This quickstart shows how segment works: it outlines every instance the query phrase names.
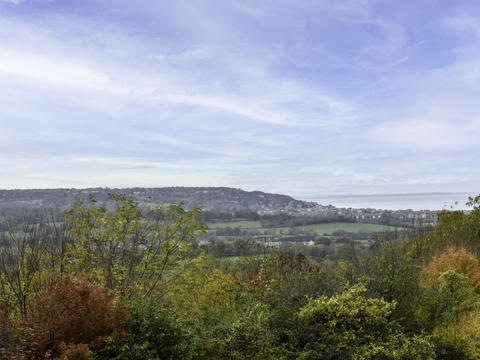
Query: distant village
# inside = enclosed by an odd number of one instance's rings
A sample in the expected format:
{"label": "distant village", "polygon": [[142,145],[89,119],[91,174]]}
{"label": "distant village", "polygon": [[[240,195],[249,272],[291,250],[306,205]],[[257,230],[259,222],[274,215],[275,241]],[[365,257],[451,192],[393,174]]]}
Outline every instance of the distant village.
{"label": "distant village", "polygon": [[[307,206],[293,202],[282,209],[282,212],[293,215],[330,216],[341,216],[348,220],[359,222],[375,223],[382,224],[402,224],[410,222],[421,222],[425,224],[430,224],[435,225],[437,221],[437,215],[440,211],[426,210],[414,210],[410,209],[394,210],[388,210],[368,208],[338,208],[332,205],[321,205],[310,201]],[[256,208],[256,211],[260,214],[273,214],[278,213],[278,209],[266,206]]]}

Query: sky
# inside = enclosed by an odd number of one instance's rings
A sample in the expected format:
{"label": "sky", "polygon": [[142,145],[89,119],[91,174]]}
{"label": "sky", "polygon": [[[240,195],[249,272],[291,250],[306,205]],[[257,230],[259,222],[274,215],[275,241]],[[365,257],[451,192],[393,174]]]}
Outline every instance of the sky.
{"label": "sky", "polygon": [[376,1],[372,0],[217,0],[0,0],[0,188],[223,186],[288,194],[305,200],[331,194],[369,194],[451,192],[480,193],[480,2],[473,0]]}

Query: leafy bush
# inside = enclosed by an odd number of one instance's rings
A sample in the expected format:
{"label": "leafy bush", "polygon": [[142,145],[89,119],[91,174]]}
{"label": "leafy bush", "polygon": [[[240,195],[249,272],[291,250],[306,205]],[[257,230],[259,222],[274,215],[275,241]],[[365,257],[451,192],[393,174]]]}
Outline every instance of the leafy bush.
{"label": "leafy bush", "polygon": [[60,360],[89,360],[93,359],[93,353],[86,344],[65,344],[63,342],[60,346],[61,353]]}
{"label": "leafy bush", "polygon": [[434,358],[433,347],[427,339],[419,337],[410,337],[404,334],[400,326],[388,319],[395,307],[395,303],[390,303],[380,299],[369,299],[364,296],[366,289],[362,286],[353,286],[347,291],[331,298],[321,297],[311,301],[301,309],[298,315],[299,326],[298,343],[300,359],[430,359]]}
{"label": "leafy bush", "polygon": [[166,360],[183,359],[187,360],[192,358],[192,346],[190,342],[190,335],[186,329],[178,321],[176,317],[171,311],[160,304],[156,304],[151,302],[133,304],[130,310],[131,317],[127,327],[128,334],[120,338],[114,335],[108,338],[105,347],[97,351],[97,356],[102,359],[133,360]]}
{"label": "leafy bush", "polygon": [[472,360],[480,358],[480,313],[475,311],[462,316],[456,323],[438,327],[433,331],[433,340],[436,347],[437,359],[459,359]]}
{"label": "leafy bush", "polygon": [[32,308],[24,322],[24,326],[30,329],[29,333],[25,335],[26,340],[30,342],[31,349],[35,355],[40,357],[49,352],[54,356],[62,352],[62,343],[71,344],[86,344],[91,347],[99,346],[107,336],[111,335],[115,331],[122,332],[122,325],[128,316],[121,305],[114,301],[112,293],[99,285],[80,280],[76,280],[70,277],[64,277],[48,283],[44,289],[35,299]]}
{"label": "leafy bush", "polygon": [[446,271],[453,270],[468,277],[472,285],[478,293],[480,290],[480,262],[474,255],[468,252],[463,248],[449,247],[446,251],[434,259],[428,264],[426,278],[421,282],[424,286],[429,287],[433,286],[439,276]]}
{"label": "leafy bush", "polygon": [[249,359],[256,359],[260,360],[275,359],[279,358],[279,350],[276,345],[276,337],[271,326],[271,313],[267,306],[262,304],[254,304],[243,316],[232,325],[230,334],[226,341],[227,348],[230,354],[229,358],[234,360]]}
{"label": "leafy bush", "polygon": [[480,300],[469,280],[467,277],[452,270],[448,270],[440,275],[430,291],[428,292],[423,300],[423,305],[419,310],[420,315],[424,318],[424,322],[429,325],[431,329],[438,326],[455,324],[460,317],[472,311],[476,310],[480,311]]}

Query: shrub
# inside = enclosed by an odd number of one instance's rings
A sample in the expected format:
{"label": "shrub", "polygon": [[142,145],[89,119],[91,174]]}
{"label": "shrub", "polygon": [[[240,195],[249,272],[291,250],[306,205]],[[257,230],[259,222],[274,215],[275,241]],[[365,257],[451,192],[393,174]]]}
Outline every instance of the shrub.
{"label": "shrub", "polygon": [[449,270],[453,270],[468,277],[472,285],[478,293],[480,290],[480,261],[472,254],[468,252],[463,248],[450,247],[443,253],[430,262],[427,267],[427,273],[421,284],[428,288],[431,288],[441,274]]}
{"label": "shrub", "polygon": [[280,354],[276,345],[277,339],[270,325],[272,316],[267,306],[262,304],[254,304],[244,315],[233,324],[226,342],[227,348],[231,359],[260,359],[264,360],[269,359],[278,359]]}
{"label": "shrub", "polygon": [[65,344],[63,342],[60,346],[61,353],[60,360],[89,360],[93,359],[93,353],[86,344]]}
{"label": "shrub", "polygon": [[32,309],[25,320],[25,326],[30,329],[30,334],[26,334],[26,338],[30,343],[31,349],[36,356],[41,356],[50,351],[54,357],[62,351],[61,343],[72,344],[68,350],[74,351],[73,345],[86,344],[91,347],[99,346],[104,339],[115,331],[120,332],[127,315],[122,306],[114,301],[112,293],[106,289],[96,284],[68,277],[64,277],[48,283],[44,289],[35,299]]}
{"label": "shrub", "polygon": [[105,347],[97,351],[97,357],[104,359],[132,360],[181,359],[190,359],[192,354],[191,338],[186,328],[179,323],[175,315],[161,304],[149,303],[136,303],[130,308],[131,318],[127,327],[128,334],[119,340],[117,336],[112,336],[107,339],[107,343]]}
{"label": "shrub", "polygon": [[473,312],[461,317],[457,323],[447,325],[436,328],[433,333],[433,339],[436,347],[437,359],[459,359],[472,360],[480,358],[480,314],[474,310]]}
{"label": "shrub", "polygon": [[433,347],[427,339],[416,336],[410,337],[403,333],[403,329],[396,323],[389,318],[395,307],[395,303],[390,303],[380,299],[369,299],[365,297],[365,287],[356,285],[352,287],[347,291],[330,298],[324,296],[317,299],[312,300],[299,311],[298,318],[299,331],[298,335],[299,359],[356,359],[360,360],[373,359],[434,359]]}
{"label": "shrub", "polygon": [[433,329],[438,326],[447,326],[456,324],[461,317],[473,311],[480,312],[480,300],[469,280],[467,276],[458,273],[452,270],[448,270],[440,275],[429,291],[425,295],[422,300],[423,304],[419,309],[419,314],[427,328]]}

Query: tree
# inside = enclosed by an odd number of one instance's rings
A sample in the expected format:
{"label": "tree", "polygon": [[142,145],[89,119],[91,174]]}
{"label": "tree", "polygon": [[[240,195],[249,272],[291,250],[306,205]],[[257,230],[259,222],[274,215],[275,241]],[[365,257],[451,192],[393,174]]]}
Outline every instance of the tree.
{"label": "tree", "polygon": [[443,211],[438,214],[438,224],[432,232],[420,235],[408,241],[404,245],[409,255],[414,259],[429,260],[433,257],[443,252],[449,247],[464,248],[478,257],[480,254],[480,195],[475,198],[471,198],[467,204],[474,208],[467,214],[462,211]]}
{"label": "tree", "polygon": [[453,324],[457,322],[460,317],[473,311],[480,310],[480,300],[469,280],[467,276],[458,273],[452,270],[448,270],[440,275],[432,287],[423,300],[423,305],[419,310],[424,318],[424,322],[432,329],[438,326]]}
{"label": "tree", "polygon": [[232,325],[242,313],[242,307],[245,301],[242,295],[242,289],[233,276],[224,273],[216,267],[212,259],[203,254],[196,258],[183,261],[169,276],[172,280],[165,295],[165,300],[178,315],[180,319],[191,328],[195,335],[192,340],[197,346],[197,358],[203,359],[221,358],[225,350],[225,340]]}
{"label": "tree", "polygon": [[258,253],[258,250],[261,250],[261,247],[255,240],[251,239],[240,238],[236,238],[232,243],[236,255],[241,256],[246,256]]}
{"label": "tree", "polygon": [[0,282],[2,289],[2,295],[8,297],[15,309],[21,317],[25,317],[29,308],[32,298],[41,288],[49,275],[45,270],[44,266],[47,259],[47,250],[49,247],[47,240],[49,236],[49,229],[44,223],[38,224],[31,222],[27,222],[21,230],[8,227],[9,231],[0,233]]}
{"label": "tree", "polygon": [[317,299],[313,299],[301,309],[298,315],[299,326],[298,343],[300,359],[421,359],[434,359],[433,347],[427,339],[415,336],[411,337],[404,334],[400,326],[388,319],[395,307],[395,303],[390,303],[380,299],[369,299],[364,296],[366,289],[361,285],[355,285],[345,292],[330,298],[324,296]]}
{"label": "tree", "polygon": [[473,287],[479,292],[480,290],[480,262],[472,253],[467,252],[465,248],[461,248],[449,247],[445,252],[436,257],[428,264],[425,277],[422,282],[424,286],[431,288],[441,274],[449,270],[453,270],[468,277]]}
{"label": "tree", "polygon": [[458,273],[452,270],[448,270],[440,275],[427,294],[423,305],[419,310],[421,315],[423,315],[425,323],[429,325],[433,335],[432,340],[435,345],[438,359],[478,359],[480,355],[480,300],[468,277]]}
{"label": "tree", "polygon": [[446,325],[438,327],[433,331],[433,342],[434,340],[437,355],[437,359],[456,359],[475,360],[480,358],[480,314],[477,310],[460,317],[456,323]]}
{"label": "tree", "polygon": [[73,274],[101,283],[108,288],[115,291],[125,298],[129,298],[138,293],[149,296],[155,293],[162,281],[165,272],[189,252],[196,233],[205,231],[205,225],[199,221],[200,209],[196,207],[188,211],[184,209],[184,203],[171,205],[166,208],[157,208],[152,210],[148,217],[143,216],[138,207],[138,203],[122,195],[111,195],[111,199],[115,202],[115,209],[109,213],[105,206],[97,206],[93,197],[86,201],[78,200],[66,214],[65,218],[70,228],[70,235],[75,238],[75,243],[70,249],[70,269]]}
{"label": "tree", "polygon": [[143,301],[141,302],[134,302],[129,310],[131,317],[126,327],[127,335],[123,335],[120,339],[114,335],[107,339],[107,345],[101,349],[96,353],[97,359],[134,360],[159,360],[170,359],[187,360],[192,358],[192,351],[191,334],[185,326],[180,322],[175,314],[163,304],[158,302]]}
{"label": "tree", "polygon": [[266,305],[257,303],[252,305],[237,321],[233,323],[230,333],[226,341],[228,353],[230,354],[229,358],[235,360],[240,360],[247,359],[258,360],[279,359],[281,352],[277,344],[277,337],[274,330],[271,326],[272,316],[270,311]]}
{"label": "tree", "polygon": [[91,347],[95,347],[101,345],[104,339],[115,331],[121,331],[123,325],[128,319],[123,305],[115,301],[111,292],[101,286],[81,280],[76,280],[67,276],[48,283],[44,289],[35,299],[31,310],[23,323],[23,327],[30,330],[25,335],[26,340],[30,342],[31,349],[36,356],[42,358],[48,352],[52,352],[53,355],[61,353],[61,344],[85,344]]}
{"label": "tree", "polygon": [[420,299],[424,291],[418,282],[422,272],[422,267],[418,265],[410,258],[406,255],[404,250],[395,242],[386,241],[381,243],[379,248],[361,261],[360,269],[357,273],[357,277],[364,276],[366,281],[367,289],[369,296],[376,298],[382,298],[389,302],[397,303],[391,317],[401,322],[401,324],[410,330],[416,331],[419,325],[414,315]]}

